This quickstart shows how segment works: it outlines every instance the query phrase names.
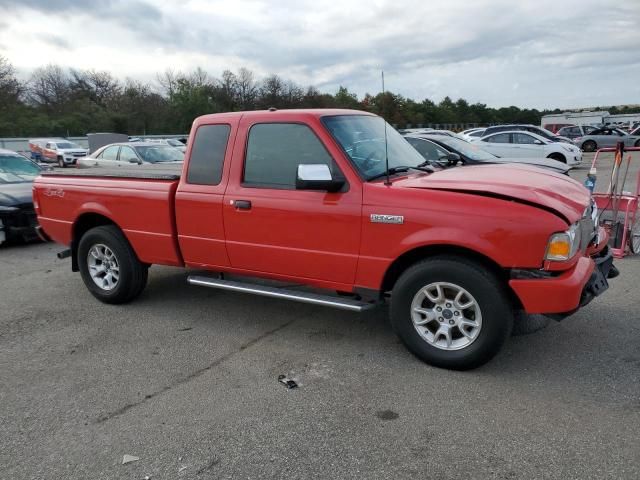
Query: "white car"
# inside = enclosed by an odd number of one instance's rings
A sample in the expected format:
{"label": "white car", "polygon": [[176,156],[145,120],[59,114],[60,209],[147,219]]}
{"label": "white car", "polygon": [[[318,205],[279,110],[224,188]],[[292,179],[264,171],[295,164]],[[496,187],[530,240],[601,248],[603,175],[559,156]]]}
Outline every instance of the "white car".
{"label": "white car", "polygon": [[460,132],[459,135],[460,136],[465,139],[465,140],[470,141],[475,138],[479,138],[483,136],[485,129],[485,127],[475,127],[477,128],[473,128]]}
{"label": "white car", "polygon": [[471,139],[472,143],[476,144],[482,149],[499,157],[550,158],[565,163],[570,166],[575,166],[581,164],[582,160],[582,151],[574,145],[563,142],[552,142],[539,135],[525,131],[508,131],[491,134],[480,138]]}

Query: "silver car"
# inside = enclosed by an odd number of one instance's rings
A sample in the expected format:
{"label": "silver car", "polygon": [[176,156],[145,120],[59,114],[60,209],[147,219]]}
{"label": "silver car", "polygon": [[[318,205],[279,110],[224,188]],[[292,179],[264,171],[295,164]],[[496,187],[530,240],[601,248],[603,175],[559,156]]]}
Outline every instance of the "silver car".
{"label": "silver car", "polygon": [[597,129],[582,137],[574,139],[574,143],[584,151],[587,152],[592,152],[600,148],[611,147],[615,147],[620,142],[624,142],[624,145],[628,147],[640,147],[640,136],[636,135],[631,135],[617,128],[609,127],[603,127]]}
{"label": "silver car", "polygon": [[90,155],[78,160],[77,164],[79,168],[98,167],[114,167],[131,166],[131,164],[143,165],[144,164],[164,164],[180,162],[184,161],[184,154],[176,148],[165,144],[148,142],[130,142],[128,143],[117,143],[104,146],[100,148]]}

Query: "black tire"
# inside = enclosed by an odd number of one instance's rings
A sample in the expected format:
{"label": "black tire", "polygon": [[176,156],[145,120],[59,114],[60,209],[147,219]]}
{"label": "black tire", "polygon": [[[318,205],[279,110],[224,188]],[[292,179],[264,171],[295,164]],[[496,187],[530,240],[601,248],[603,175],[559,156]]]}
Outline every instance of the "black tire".
{"label": "black tire", "polygon": [[547,158],[549,158],[566,164],[567,162],[566,157],[560,153],[554,152],[555,153],[551,153]]}
{"label": "black tire", "polygon": [[635,147],[640,147],[640,140],[637,140],[634,144]]}
{"label": "black tire", "polygon": [[63,157],[58,157],[58,166],[61,168],[65,168],[66,166]]}
{"label": "black tire", "polygon": [[[459,370],[465,370],[479,367],[495,356],[511,333],[513,322],[513,308],[504,284],[494,274],[477,262],[462,257],[452,256],[438,256],[417,263],[406,270],[400,277],[394,286],[391,298],[390,315],[393,328],[408,349],[423,361],[437,367]],[[463,288],[474,297],[479,307],[482,318],[481,328],[475,339],[468,345],[457,350],[444,350],[429,343],[418,333],[411,316],[411,307],[414,297],[426,286],[435,282],[446,282]],[[435,326],[440,327],[434,319]]]}
{"label": "black tire", "polygon": [[547,327],[551,320],[549,317],[537,314],[527,314],[522,311],[518,311],[514,316],[514,322],[512,332],[512,336],[521,336],[531,334],[541,330]]}
{"label": "black tire", "polygon": [[[148,274],[148,267],[140,261],[120,229],[113,225],[96,227],[86,232],[80,240],[78,248],[78,264],[83,281],[92,295],[102,302],[112,304],[121,304],[131,301],[141,293],[146,285]],[[102,288],[95,283],[89,271],[88,254],[95,245],[103,245],[109,248],[115,256],[119,269],[119,278],[115,286],[110,290]]]}
{"label": "black tire", "polygon": [[583,143],[581,149],[585,152],[593,152],[597,150],[597,145],[595,141],[591,140],[588,140]]}

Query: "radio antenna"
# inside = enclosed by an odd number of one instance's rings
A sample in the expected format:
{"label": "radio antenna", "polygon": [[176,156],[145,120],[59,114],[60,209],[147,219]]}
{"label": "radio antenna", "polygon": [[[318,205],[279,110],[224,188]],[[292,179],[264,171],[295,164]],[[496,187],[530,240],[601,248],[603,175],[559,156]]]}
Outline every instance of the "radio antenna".
{"label": "radio antenna", "polygon": [[387,123],[384,117],[384,109],[385,101],[384,103],[385,94],[384,71],[381,71],[382,93],[381,107],[383,115],[382,117],[384,126],[384,134],[385,152],[385,156],[386,178],[385,185],[391,185],[389,174],[388,144],[387,139],[387,128],[386,130]]}

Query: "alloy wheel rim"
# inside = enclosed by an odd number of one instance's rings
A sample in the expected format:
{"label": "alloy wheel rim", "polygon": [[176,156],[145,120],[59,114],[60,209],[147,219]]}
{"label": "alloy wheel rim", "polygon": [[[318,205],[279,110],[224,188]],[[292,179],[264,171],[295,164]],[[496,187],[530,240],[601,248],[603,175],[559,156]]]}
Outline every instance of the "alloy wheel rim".
{"label": "alloy wheel rim", "polygon": [[117,285],[119,281],[119,263],[117,258],[113,251],[107,246],[103,244],[96,244],[91,247],[87,255],[87,263],[90,276],[96,285],[103,290],[108,291],[113,290]]}
{"label": "alloy wheel rim", "polygon": [[416,293],[411,304],[411,316],[414,327],[421,337],[430,345],[439,349],[449,351],[463,349],[472,344],[479,336],[482,326],[482,314],[478,303],[472,295],[461,286],[446,282],[434,282],[423,287]]}

